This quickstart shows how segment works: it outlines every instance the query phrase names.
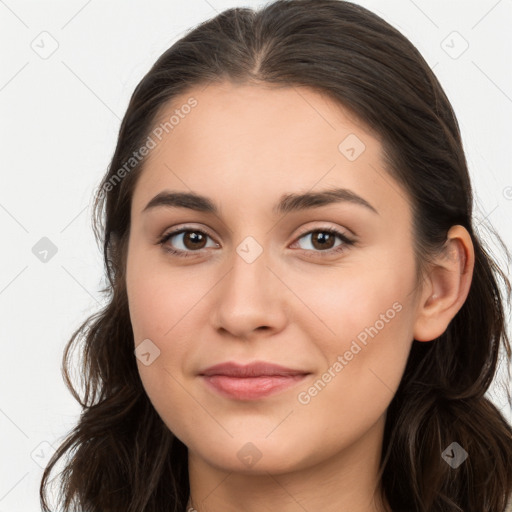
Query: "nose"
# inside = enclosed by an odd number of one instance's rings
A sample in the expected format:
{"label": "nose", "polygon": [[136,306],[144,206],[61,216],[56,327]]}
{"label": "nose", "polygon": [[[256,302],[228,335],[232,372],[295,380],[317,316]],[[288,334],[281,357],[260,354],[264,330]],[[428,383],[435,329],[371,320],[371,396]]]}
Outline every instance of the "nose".
{"label": "nose", "polygon": [[271,268],[265,250],[255,261],[247,260],[235,252],[232,259],[233,263],[231,268],[216,287],[216,294],[214,298],[213,319],[214,328],[224,335],[228,334],[237,339],[247,339],[257,336],[269,336],[280,331],[285,327],[287,320],[287,299],[286,288],[282,281],[276,276],[276,272]]}

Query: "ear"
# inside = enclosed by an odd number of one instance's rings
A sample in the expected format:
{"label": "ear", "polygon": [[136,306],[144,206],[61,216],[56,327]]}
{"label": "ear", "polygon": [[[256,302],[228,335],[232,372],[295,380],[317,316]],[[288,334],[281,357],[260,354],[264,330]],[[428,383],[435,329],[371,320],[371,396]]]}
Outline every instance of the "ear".
{"label": "ear", "polygon": [[431,341],[444,333],[451,321],[463,305],[468,295],[472,279],[474,266],[474,250],[472,241],[468,231],[462,226],[456,225],[451,227],[447,234],[447,238],[443,250],[435,259],[430,268],[429,273],[426,277],[418,305],[416,320],[414,326],[414,339],[418,341]]}

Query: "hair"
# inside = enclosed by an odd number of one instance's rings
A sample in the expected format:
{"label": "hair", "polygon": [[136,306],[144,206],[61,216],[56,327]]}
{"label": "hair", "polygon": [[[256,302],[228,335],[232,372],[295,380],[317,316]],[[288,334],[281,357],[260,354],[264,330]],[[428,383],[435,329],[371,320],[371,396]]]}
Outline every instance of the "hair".
{"label": "hair", "polygon": [[[46,500],[52,469],[65,455],[69,456],[60,475],[59,501],[67,512],[75,504],[83,512],[139,512],[184,511],[189,493],[187,448],[166,426],[146,395],[137,369],[125,281],[125,267],[132,195],[146,159],[142,159],[113,186],[113,178],[144,144],[162,111],[176,98],[202,85],[225,82],[287,87],[308,87],[333,99],[380,138],[387,172],[406,192],[413,212],[414,250],[420,277],[444,243],[450,226],[463,225],[471,236],[475,253],[473,277],[467,299],[442,335],[428,343],[413,342],[402,380],[387,410],[380,469],[381,491],[394,512],[503,512],[512,490],[512,428],[494,404],[484,396],[497,373],[501,358],[510,364],[511,348],[506,329],[506,303],[510,300],[511,284],[478,236],[473,218],[473,195],[458,123],[449,101],[434,74],[413,44],[383,19],[363,7],[342,0],[278,0],[256,10],[233,7],[198,25],[164,52],[135,88],[119,130],[117,145],[107,171],[95,195],[93,219],[94,236],[102,245],[105,267],[107,304],[83,322],[67,343],[62,360],[64,381],[83,409],[78,423],[62,442],[46,468],[41,481],[40,497],[44,512],[50,512]],[[470,456],[455,470],[442,459],[441,452],[456,440]],[[69,374],[72,348],[80,346],[80,369],[84,387],[82,395],[74,389]]]}

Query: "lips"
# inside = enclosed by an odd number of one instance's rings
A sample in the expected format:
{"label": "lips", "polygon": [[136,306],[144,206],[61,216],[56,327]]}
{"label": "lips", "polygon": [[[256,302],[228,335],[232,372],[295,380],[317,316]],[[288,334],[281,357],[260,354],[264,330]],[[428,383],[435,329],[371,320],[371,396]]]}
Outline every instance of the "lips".
{"label": "lips", "polygon": [[307,371],[289,368],[271,363],[263,362],[254,362],[247,365],[243,365],[233,362],[225,362],[207,368],[199,373],[209,388],[226,397],[239,400],[257,400],[277,393],[295,385],[309,375]]}
{"label": "lips", "polygon": [[271,363],[257,361],[247,365],[243,365],[233,362],[221,363],[210,367],[200,372],[200,375],[208,376],[219,375],[242,378],[247,377],[278,376],[284,376],[303,375],[310,372],[293,369]]}

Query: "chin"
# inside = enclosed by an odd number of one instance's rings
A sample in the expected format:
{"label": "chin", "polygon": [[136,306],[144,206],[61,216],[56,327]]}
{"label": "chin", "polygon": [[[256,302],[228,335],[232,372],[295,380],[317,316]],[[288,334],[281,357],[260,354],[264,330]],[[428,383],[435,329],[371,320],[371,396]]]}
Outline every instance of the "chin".
{"label": "chin", "polygon": [[277,474],[286,473],[306,467],[315,463],[313,453],[309,456],[298,451],[296,442],[288,446],[284,443],[284,439],[277,436],[274,440],[255,437],[251,439],[250,432],[241,439],[236,437],[224,443],[215,442],[206,446],[197,446],[191,448],[198,456],[212,466],[224,471],[248,474]]}

